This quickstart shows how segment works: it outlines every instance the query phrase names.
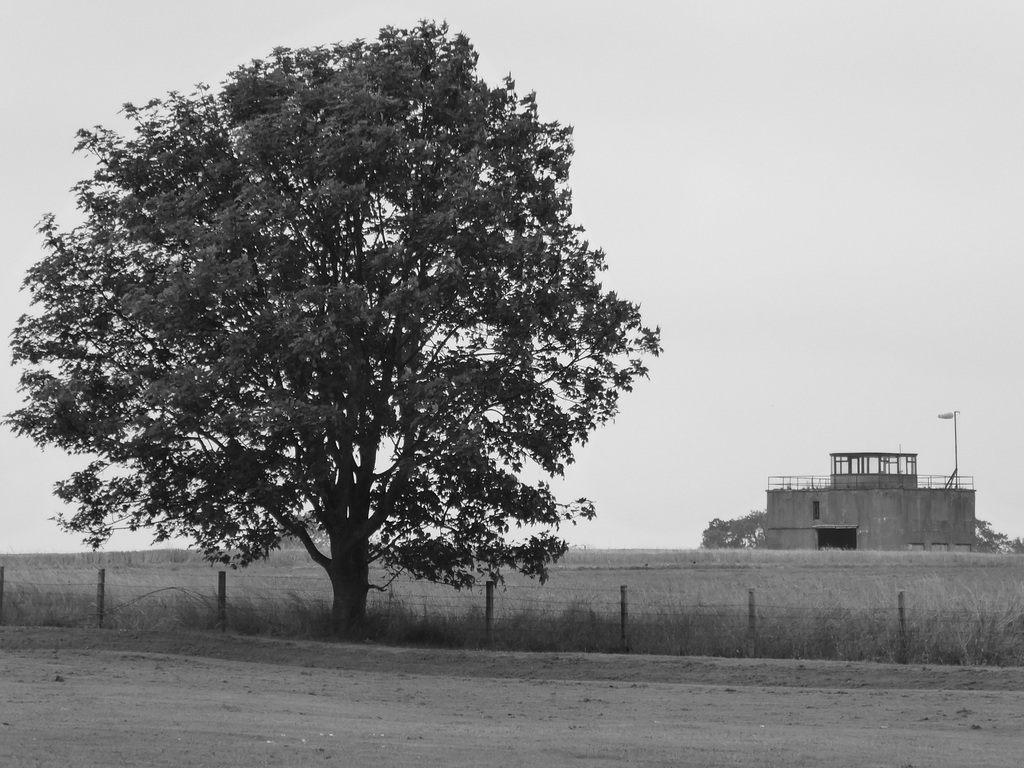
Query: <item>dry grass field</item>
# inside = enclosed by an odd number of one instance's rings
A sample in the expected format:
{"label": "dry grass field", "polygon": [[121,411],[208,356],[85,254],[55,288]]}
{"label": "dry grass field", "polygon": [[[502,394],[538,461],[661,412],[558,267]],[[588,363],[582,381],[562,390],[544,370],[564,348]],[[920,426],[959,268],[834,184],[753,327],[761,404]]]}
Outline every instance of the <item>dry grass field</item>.
{"label": "dry grass field", "polygon": [[[380,642],[448,647],[562,651],[622,651],[622,587],[626,586],[626,647],[633,653],[835,659],[1002,665],[1024,665],[1024,557],[955,553],[905,552],[652,551],[576,549],[553,567],[547,584],[513,576],[495,589],[494,620],[489,643],[485,633],[483,588],[459,592],[437,585],[400,579],[371,594],[371,637]],[[2,621],[14,625],[96,626],[97,574],[104,569],[104,627],[126,630],[218,629],[217,570],[189,551],[165,550],[144,552],[4,556],[5,586]],[[322,572],[299,551],[281,551],[262,564],[227,573],[227,629],[237,632],[290,637],[324,637],[328,591]],[[897,597],[903,592],[904,613],[901,625]]]}
{"label": "dry grass field", "polygon": [[[326,584],[298,552],[280,552],[260,566],[227,573],[227,628],[219,632],[216,570],[186,551],[5,557],[0,656],[0,766],[33,768],[131,766],[477,766],[780,766],[920,768],[924,766],[1018,766],[1024,735],[1024,558],[946,553],[623,551],[574,551],[553,569],[547,585],[511,578],[495,590],[495,619],[490,644],[484,634],[482,589],[458,593],[434,585],[398,580],[373,597],[368,641],[349,644],[325,640]],[[620,647],[621,587],[626,585],[629,654]],[[104,629],[96,628],[99,569],[104,573]],[[755,644],[750,646],[750,590],[754,591]],[[905,625],[901,634],[896,601],[904,593]]]}

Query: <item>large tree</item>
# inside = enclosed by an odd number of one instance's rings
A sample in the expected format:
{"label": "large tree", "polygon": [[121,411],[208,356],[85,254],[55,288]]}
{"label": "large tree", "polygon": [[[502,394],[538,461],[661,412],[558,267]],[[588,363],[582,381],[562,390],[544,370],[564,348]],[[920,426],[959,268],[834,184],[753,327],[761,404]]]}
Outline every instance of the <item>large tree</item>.
{"label": "large tree", "polygon": [[571,128],[540,120],[533,94],[519,96],[511,79],[491,88],[476,74],[477,55],[466,37],[427,22],[412,30],[383,29],[377,40],[300,50],[280,49],[233,72],[222,86],[123,108],[132,125],[126,136],[101,128],[79,132],[78,150],[94,155],[97,171],[75,188],[84,222],[65,231],[49,216],[40,224],[47,252],[25,279],[35,309],[20,319],[12,338],[26,405],[7,417],[15,431],[87,458],[87,465],[55,489],[74,509],[60,523],[99,547],[116,527],[154,528],[156,540],[190,536],[212,560],[247,564],[294,536],[331,578],[336,629],[350,627],[364,616],[371,564],[459,586],[509,567],[540,577],[566,547],[559,526],[594,514],[587,500],[560,505],[546,484],[522,478],[559,476],[590,432],[616,414],[619,395],[646,373],[644,358],[659,353],[658,332],[643,325],[638,307],[601,287],[604,257],[570,220]]}

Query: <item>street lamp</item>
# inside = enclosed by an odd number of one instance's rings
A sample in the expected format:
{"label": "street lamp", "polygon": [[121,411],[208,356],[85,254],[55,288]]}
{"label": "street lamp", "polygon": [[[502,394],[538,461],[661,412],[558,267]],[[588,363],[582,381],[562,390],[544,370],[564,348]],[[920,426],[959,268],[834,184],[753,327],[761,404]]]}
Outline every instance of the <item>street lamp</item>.
{"label": "street lamp", "polygon": [[957,424],[957,415],[960,411],[955,411],[947,413],[939,414],[938,418],[947,420],[951,418],[954,422],[954,439],[955,461],[955,467],[952,475],[946,485],[947,489],[951,487],[955,481],[957,489],[959,488],[958,467]]}

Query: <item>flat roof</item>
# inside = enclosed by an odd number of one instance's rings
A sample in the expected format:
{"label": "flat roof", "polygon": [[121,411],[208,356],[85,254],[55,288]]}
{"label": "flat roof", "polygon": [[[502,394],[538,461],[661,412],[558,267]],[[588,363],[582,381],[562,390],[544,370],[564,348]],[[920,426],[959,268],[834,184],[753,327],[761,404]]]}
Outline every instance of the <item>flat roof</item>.
{"label": "flat roof", "polygon": [[894,457],[915,457],[919,454],[914,453],[900,452],[834,452],[829,455],[833,457],[837,456],[858,457],[870,456],[875,457],[885,456]]}

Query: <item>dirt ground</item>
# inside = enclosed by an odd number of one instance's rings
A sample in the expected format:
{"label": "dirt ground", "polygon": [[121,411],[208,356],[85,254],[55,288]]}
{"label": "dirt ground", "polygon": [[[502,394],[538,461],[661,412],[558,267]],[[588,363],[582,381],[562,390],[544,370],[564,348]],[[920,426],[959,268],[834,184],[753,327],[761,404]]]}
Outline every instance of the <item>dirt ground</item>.
{"label": "dirt ground", "polygon": [[1024,669],[901,666],[859,663],[430,650],[268,639],[206,633],[125,633],[97,630],[4,627],[0,629],[0,767],[9,768],[144,766],[540,766],[883,766],[904,767],[1020,766],[1024,751]]}

